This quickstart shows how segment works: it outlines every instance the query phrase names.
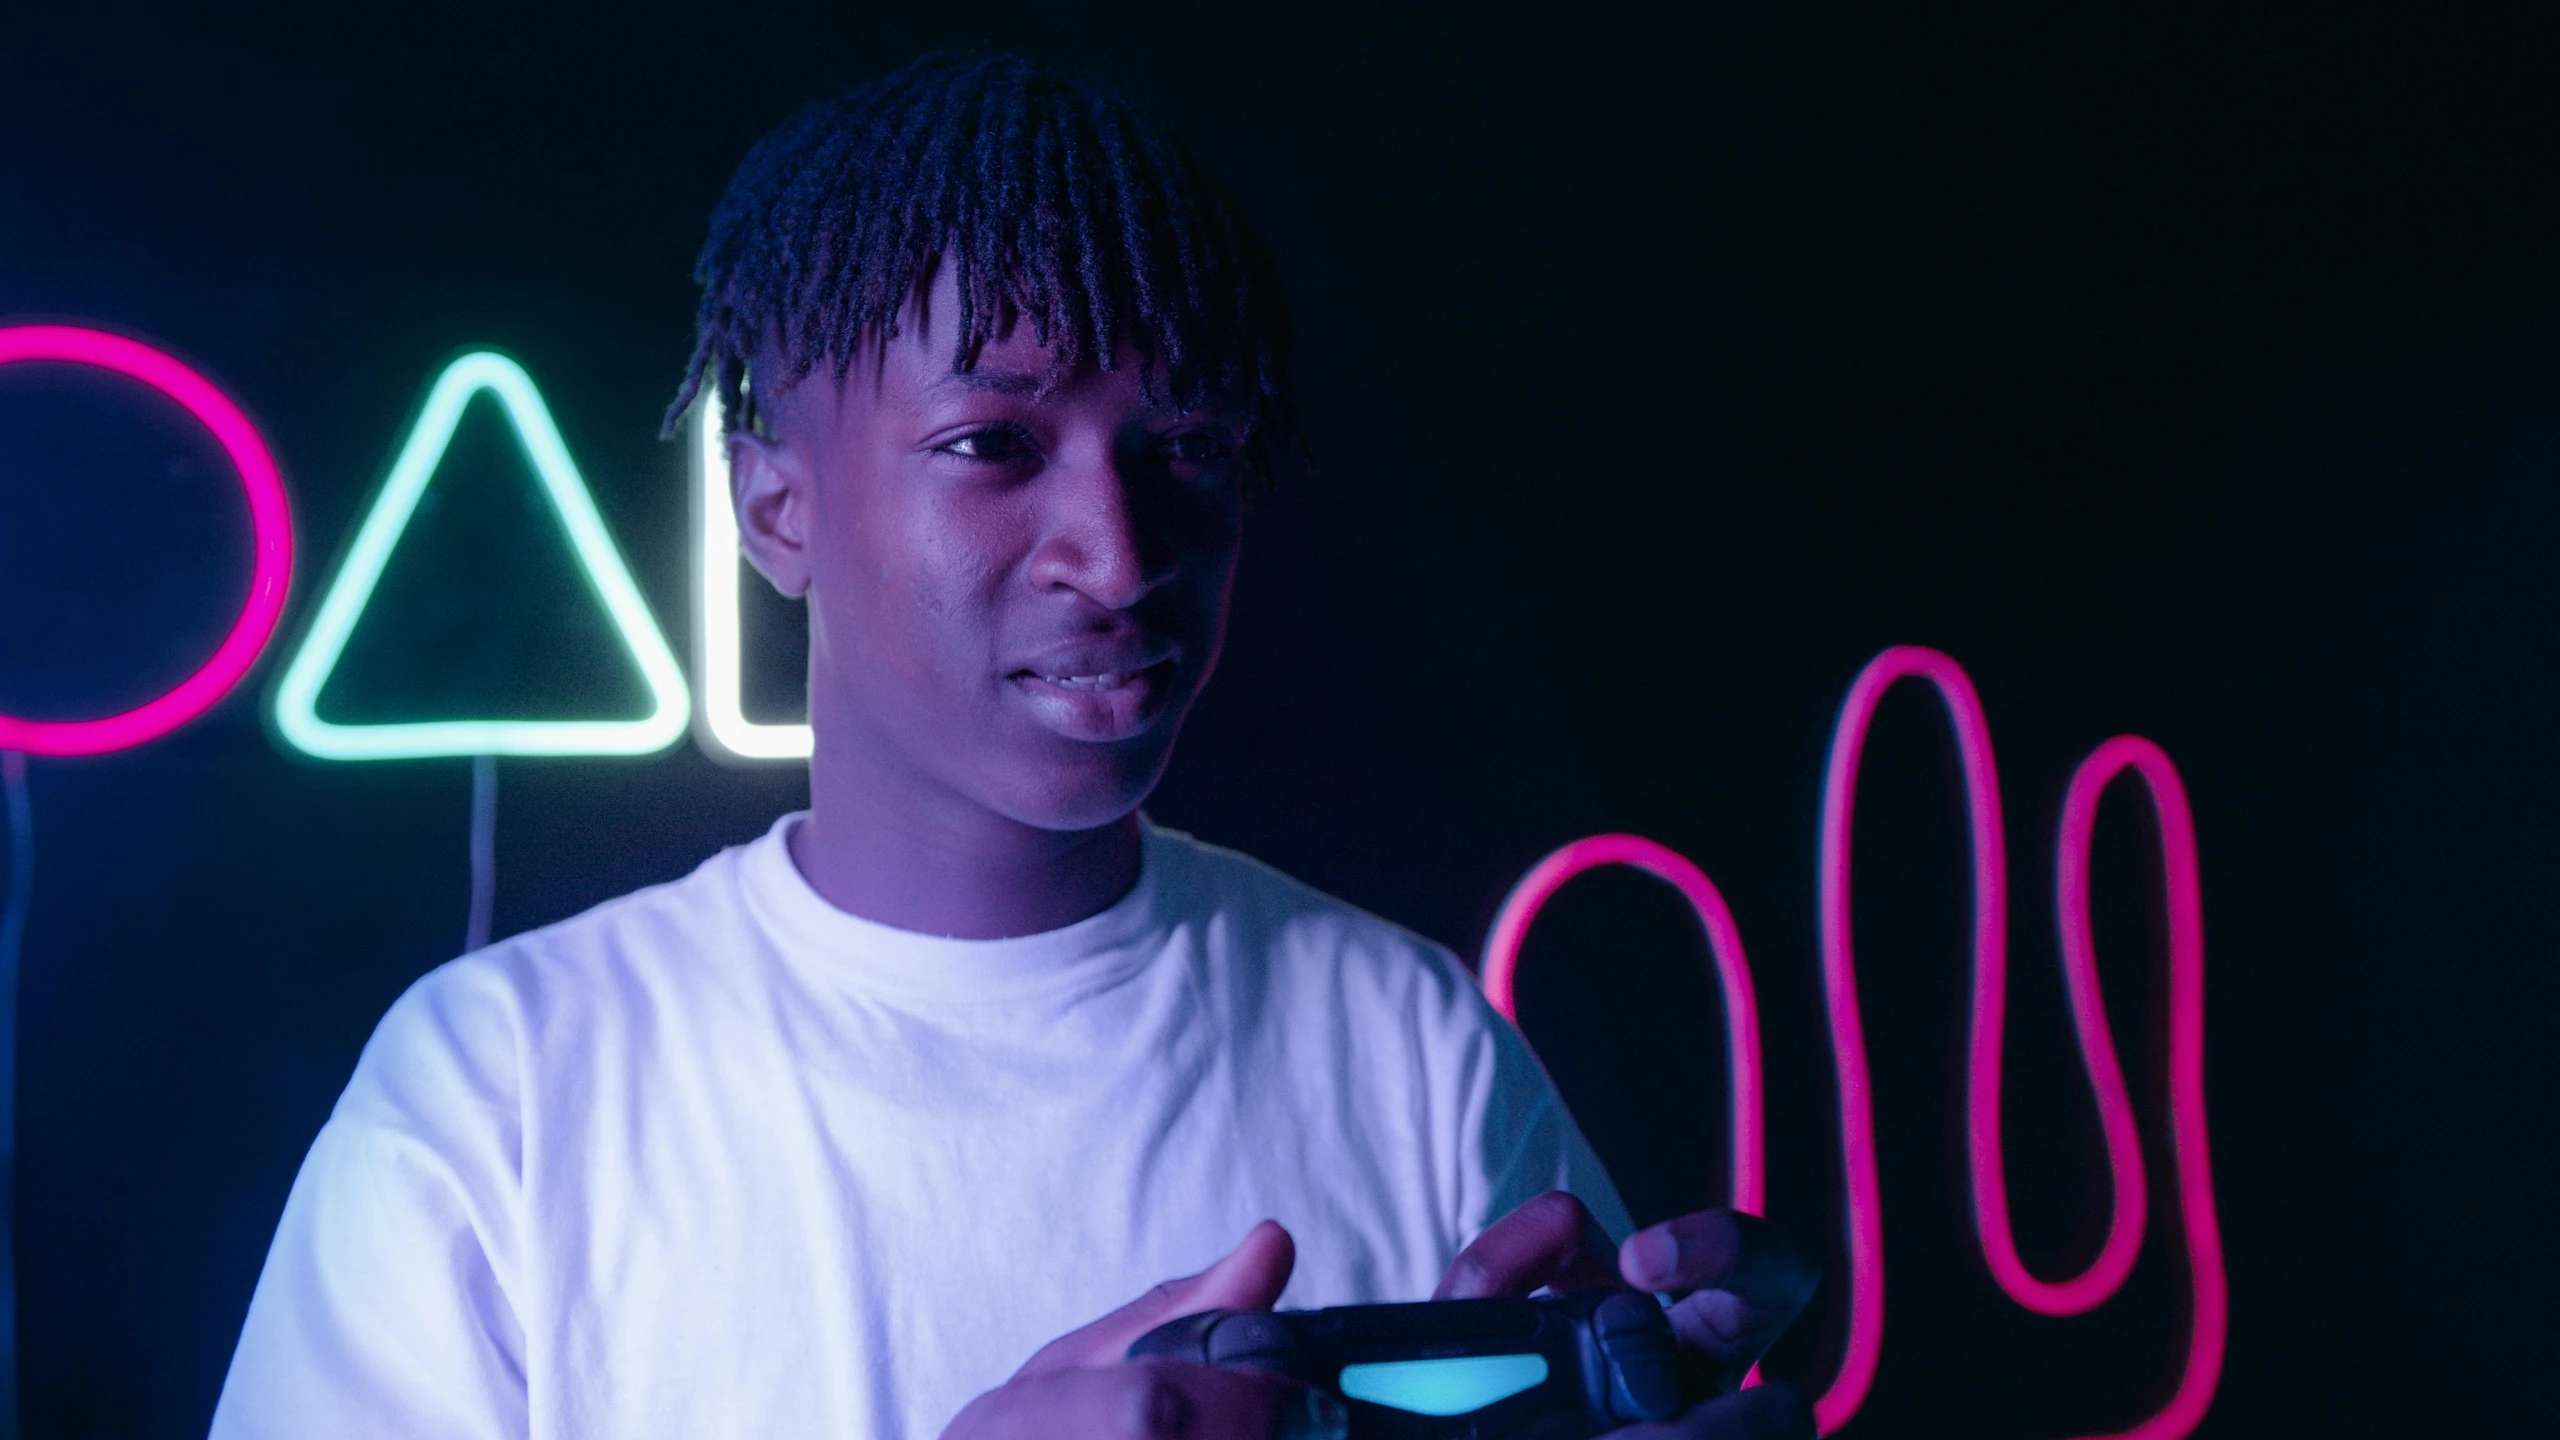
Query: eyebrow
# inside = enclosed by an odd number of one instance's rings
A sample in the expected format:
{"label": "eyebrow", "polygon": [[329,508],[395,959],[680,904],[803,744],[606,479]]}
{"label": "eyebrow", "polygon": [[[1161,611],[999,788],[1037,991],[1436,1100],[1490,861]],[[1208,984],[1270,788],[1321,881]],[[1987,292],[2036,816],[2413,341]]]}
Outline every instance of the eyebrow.
{"label": "eyebrow", "polygon": [[1000,369],[977,369],[966,372],[948,372],[934,380],[929,388],[934,390],[961,389],[992,392],[1025,397],[1036,395],[1041,388],[1043,377],[1032,372]]}

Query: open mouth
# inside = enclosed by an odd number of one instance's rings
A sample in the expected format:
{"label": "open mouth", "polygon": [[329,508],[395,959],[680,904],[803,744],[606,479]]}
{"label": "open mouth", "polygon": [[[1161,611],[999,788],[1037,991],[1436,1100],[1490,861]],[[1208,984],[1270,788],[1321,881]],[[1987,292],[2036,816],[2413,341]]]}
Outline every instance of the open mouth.
{"label": "open mouth", "polygon": [[1167,659],[1143,667],[1127,669],[1109,669],[1080,673],[1033,668],[1026,668],[1013,672],[1013,679],[1035,681],[1079,693],[1100,695],[1123,689],[1143,682],[1161,682],[1169,677],[1175,661]]}
{"label": "open mouth", "polygon": [[1073,690],[1090,693],[1099,693],[1121,688],[1145,672],[1136,670],[1108,671],[1086,675],[1048,674],[1036,672],[1021,672],[1035,678]]}
{"label": "open mouth", "polygon": [[1169,658],[1137,668],[1086,669],[1080,665],[1026,667],[1012,672],[1010,678],[1032,702],[1035,710],[1051,728],[1077,739],[1093,741],[1121,740],[1142,731],[1155,720],[1171,691],[1178,660]]}

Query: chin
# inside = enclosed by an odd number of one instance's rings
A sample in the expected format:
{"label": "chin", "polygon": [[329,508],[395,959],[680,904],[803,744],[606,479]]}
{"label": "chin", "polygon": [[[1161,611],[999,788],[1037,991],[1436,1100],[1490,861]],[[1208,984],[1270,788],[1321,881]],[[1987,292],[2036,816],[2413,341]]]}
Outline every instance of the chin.
{"label": "chin", "polygon": [[1137,746],[1089,746],[1069,764],[1041,766],[1036,774],[1020,774],[1006,787],[994,806],[1020,823],[1054,831],[1089,831],[1120,822],[1139,808],[1155,788],[1171,755],[1170,742]]}

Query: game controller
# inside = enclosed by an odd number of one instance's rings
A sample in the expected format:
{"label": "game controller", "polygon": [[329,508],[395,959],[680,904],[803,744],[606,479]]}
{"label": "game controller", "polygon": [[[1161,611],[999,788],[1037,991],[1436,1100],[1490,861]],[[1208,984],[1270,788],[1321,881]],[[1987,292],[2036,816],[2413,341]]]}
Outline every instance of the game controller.
{"label": "game controller", "polygon": [[1676,1340],[1657,1300],[1638,1292],[1591,1291],[1554,1298],[1466,1300],[1276,1312],[1209,1311],[1168,1322],[1133,1343],[1129,1359],[1159,1358],[1278,1374],[1334,1394],[1345,1403],[1352,1440],[1582,1440],[1631,1424],[1673,1418],[1684,1406]]}

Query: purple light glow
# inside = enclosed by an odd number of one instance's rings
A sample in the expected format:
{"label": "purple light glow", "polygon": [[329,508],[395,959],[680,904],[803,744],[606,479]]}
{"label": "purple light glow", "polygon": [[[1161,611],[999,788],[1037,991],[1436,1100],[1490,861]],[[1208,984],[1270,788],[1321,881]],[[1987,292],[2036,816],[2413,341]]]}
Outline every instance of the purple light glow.
{"label": "purple light glow", "polygon": [[247,496],[253,525],[255,556],[247,599],[228,634],[207,662],[166,694],[121,714],[70,722],[35,721],[0,715],[0,750],[47,755],[87,755],[128,748],[169,732],[207,710],[244,676],[274,633],[289,585],[293,545],[289,509],[277,465],[245,413],[207,379],[168,355],[141,343],[96,330],[62,325],[0,326],[0,364],[52,361],[94,366],[148,384],[183,407],[212,433],[234,465]]}
{"label": "purple light glow", "polygon": [[[2023,1308],[2056,1318],[2090,1311],[2120,1291],[2140,1252],[2147,1222],[2147,1181],[2134,1114],[2106,1018],[2089,921],[2088,862],[2098,802],[2111,781],[2130,768],[2150,792],[2162,853],[2170,938],[2169,1117],[2193,1307],[2185,1358],[2176,1390],[2157,1413],[2105,1440],[2177,1440],[2193,1431],[2213,1401],[2227,1341],[2228,1291],[2209,1163],[2203,1084],[2203,929],[2192,812],[2175,766],[2152,741],[2123,735],[2105,742],[2076,770],[2064,803],[2058,845],[2057,906],[2065,989],[2109,1160],[2112,1215],[2099,1255],[2081,1274],[2053,1282],[2032,1275],[2017,1252],[2005,1182],[2001,1097],[2007,982],[2006,852],[1997,774],[1987,721],[1969,677],[1943,652],[1908,645],[1883,651],[1859,674],[1843,703],[1827,762],[1818,863],[1820,959],[1840,1110],[1849,1278],[1846,1341],[1839,1369],[1814,1406],[1822,1434],[1844,1427],[1866,1400],[1882,1353],[1884,1265],[1871,1080],[1856,988],[1850,900],[1852,821],[1859,766],[1877,703],[1901,679],[1924,679],[1935,687],[1951,718],[1964,782],[1973,878],[1973,990],[1967,1054],[1967,1152],[1978,1238],[1996,1283]],[[1517,1021],[1513,985],[1521,943],[1540,906],[1570,877],[1603,864],[1632,864],[1679,887],[1705,924],[1724,987],[1733,1108],[1735,1207],[1757,1212],[1763,1195],[1760,1053],[1750,979],[1731,915],[1709,879],[1684,857],[1640,836],[1602,835],[1568,844],[1533,866],[1508,896],[1487,940],[1481,981],[1491,1003]]]}

